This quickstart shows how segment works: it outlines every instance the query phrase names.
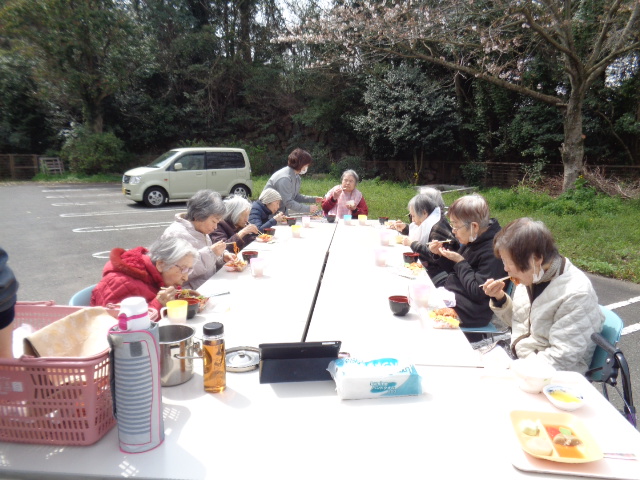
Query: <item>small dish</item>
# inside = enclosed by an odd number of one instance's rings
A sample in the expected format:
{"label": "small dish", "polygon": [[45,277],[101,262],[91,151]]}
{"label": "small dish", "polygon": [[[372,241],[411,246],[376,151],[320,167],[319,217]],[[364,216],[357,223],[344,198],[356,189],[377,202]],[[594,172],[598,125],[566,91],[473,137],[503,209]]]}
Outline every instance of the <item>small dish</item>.
{"label": "small dish", "polygon": [[409,302],[407,296],[403,296],[397,295],[399,296],[393,296],[389,297],[389,305],[391,310],[394,315],[399,316],[404,316],[409,312],[410,308]]}
{"label": "small dish", "polygon": [[556,407],[562,410],[568,411],[572,411],[576,410],[584,405],[584,396],[575,389],[570,387],[554,384],[548,385],[543,388],[543,392],[549,401]]}
{"label": "small dish", "polygon": [[297,218],[295,217],[285,217],[286,221],[289,226],[295,225],[297,220]]}
{"label": "small dish", "polygon": [[258,257],[259,252],[257,251],[242,251],[242,256],[244,261],[246,262],[250,262],[250,259]]}
{"label": "small dish", "polygon": [[514,360],[511,365],[511,369],[515,374],[518,379],[518,385],[524,392],[536,394],[541,392],[544,387],[550,383],[552,377],[556,371],[554,367],[536,359],[536,357],[528,358]]}

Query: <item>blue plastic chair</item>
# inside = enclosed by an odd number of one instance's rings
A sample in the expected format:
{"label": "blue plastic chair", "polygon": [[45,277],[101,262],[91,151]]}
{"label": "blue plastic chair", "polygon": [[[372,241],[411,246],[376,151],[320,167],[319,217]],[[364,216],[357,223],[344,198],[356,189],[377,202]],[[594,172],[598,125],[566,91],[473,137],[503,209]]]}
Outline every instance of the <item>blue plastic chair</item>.
{"label": "blue plastic chair", "polygon": [[71,298],[69,302],[69,306],[90,306],[91,295],[93,290],[97,284],[94,284],[79,291],[74,294]]}
{"label": "blue plastic chair", "polygon": [[[611,345],[615,347],[621,338],[621,333],[624,325],[622,320],[617,314],[603,306],[599,306],[606,318],[600,333]],[[586,375],[589,380],[597,382],[602,382],[602,370],[606,362],[608,354],[602,347],[596,346],[589,369]]]}

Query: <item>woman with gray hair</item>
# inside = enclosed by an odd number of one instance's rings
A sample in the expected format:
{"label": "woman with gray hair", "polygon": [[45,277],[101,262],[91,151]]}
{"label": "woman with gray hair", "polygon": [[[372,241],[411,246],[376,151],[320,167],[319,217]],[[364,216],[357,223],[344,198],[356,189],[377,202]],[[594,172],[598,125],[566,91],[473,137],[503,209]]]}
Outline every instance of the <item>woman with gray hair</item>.
{"label": "woman with gray hair", "polygon": [[103,306],[120,303],[126,298],[134,296],[144,297],[150,307],[159,311],[170,300],[174,299],[177,291],[188,280],[198,256],[197,251],[186,241],[180,238],[162,236],[148,250],[142,246],[126,251],[121,248],[115,248],[111,251],[109,260],[103,270],[103,277],[93,290],[91,297],[91,306]]}
{"label": "woman with gray hair", "polygon": [[216,229],[226,213],[226,209],[220,194],[211,190],[199,190],[187,201],[187,212],[175,215],[174,222],[164,231],[163,236],[180,238],[190,243],[200,253],[194,266],[193,273],[185,284],[185,287],[195,290],[214,274],[227,261],[235,259],[235,255],[226,252],[224,240],[213,244],[210,236]]}
{"label": "woman with gray hair", "polygon": [[224,200],[226,211],[225,217],[219,223],[217,228],[210,236],[213,241],[221,241],[227,243],[227,249],[234,252],[234,245],[241,250],[255,239],[260,232],[257,226],[248,222],[249,215],[251,210],[251,205],[248,200],[240,196],[234,196],[232,195]]}
{"label": "woman with gray hair", "polygon": [[[452,203],[448,212],[453,233],[461,246],[459,252],[448,250],[443,242],[431,243],[429,247],[431,253],[444,257],[453,262],[453,267],[448,273],[443,286],[455,294],[456,305],[454,309],[458,315],[462,327],[480,327],[488,325],[493,315],[482,286],[489,279],[504,277],[505,271],[502,262],[494,255],[493,246],[494,238],[501,228],[497,220],[490,217],[488,204],[482,196],[474,194],[461,197]],[[471,334],[466,336],[471,340],[476,340]]]}
{"label": "woman with gray hair", "polygon": [[327,192],[322,203],[322,208],[326,215],[336,215],[337,218],[343,218],[344,215],[352,215],[355,219],[359,215],[368,215],[368,207],[362,193],[356,188],[359,181],[359,177],[355,171],[350,169],[343,172],[340,184],[334,187]]}
{"label": "woman with gray hair", "polygon": [[[402,222],[398,222],[393,226],[398,229],[399,223],[405,226],[400,232],[404,235],[403,244],[410,247],[412,251],[419,254],[419,258],[436,287],[443,286],[448,274],[453,268],[453,262],[447,258],[440,255],[433,254],[429,249],[429,242],[440,241],[446,249],[454,251],[459,250],[459,244],[452,232],[451,227],[444,214],[444,203],[441,195],[435,196],[422,193],[415,196],[408,202],[408,209],[412,219],[412,225],[406,225]],[[442,202],[442,207],[438,202]]]}

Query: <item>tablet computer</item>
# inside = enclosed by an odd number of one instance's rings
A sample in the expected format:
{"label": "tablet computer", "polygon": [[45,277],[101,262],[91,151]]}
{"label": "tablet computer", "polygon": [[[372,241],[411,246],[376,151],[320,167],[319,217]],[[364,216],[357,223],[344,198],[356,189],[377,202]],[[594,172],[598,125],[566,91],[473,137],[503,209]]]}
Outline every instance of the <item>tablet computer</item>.
{"label": "tablet computer", "polygon": [[341,346],[341,341],[324,341],[320,342],[265,343],[259,345],[260,355],[260,367],[259,371],[260,383],[272,383],[306,381],[332,380],[331,376],[327,370],[328,364],[337,357]]}

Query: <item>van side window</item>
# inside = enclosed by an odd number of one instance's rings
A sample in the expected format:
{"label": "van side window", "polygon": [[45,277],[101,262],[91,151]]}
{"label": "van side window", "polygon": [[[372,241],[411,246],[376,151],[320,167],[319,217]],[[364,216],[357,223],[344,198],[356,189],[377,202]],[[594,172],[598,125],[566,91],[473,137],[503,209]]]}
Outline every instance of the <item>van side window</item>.
{"label": "van side window", "polygon": [[181,156],[173,163],[182,163],[182,170],[204,170],[204,153],[192,153]]}
{"label": "van side window", "polygon": [[228,169],[245,168],[245,161],[241,152],[206,152],[206,159],[207,169]]}

